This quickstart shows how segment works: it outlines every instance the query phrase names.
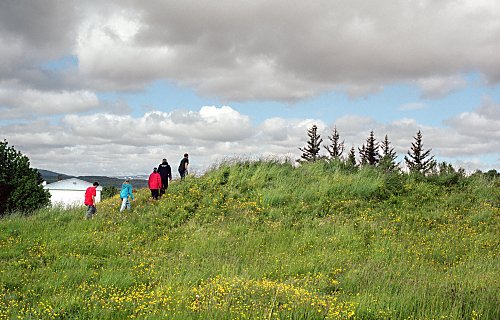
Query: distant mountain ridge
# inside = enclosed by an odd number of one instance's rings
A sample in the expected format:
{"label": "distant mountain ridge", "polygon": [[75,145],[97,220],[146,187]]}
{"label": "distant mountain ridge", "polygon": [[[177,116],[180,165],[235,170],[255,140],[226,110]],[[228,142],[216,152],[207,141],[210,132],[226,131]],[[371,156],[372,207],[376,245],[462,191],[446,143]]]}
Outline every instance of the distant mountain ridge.
{"label": "distant mountain ridge", "polygon": [[[90,182],[98,181],[100,185],[104,187],[109,186],[114,186],[120,188],[125,178],[118,177],[96,176],[73,176],[64,174],[42,169],[37,169],[40,173],[42,177],[48,184],[62,180],[72,178],[76,178]],[[143,177],[128,177],[130,181],[134,188],[143,188],[147,187],[147,180],[142,178]]]}

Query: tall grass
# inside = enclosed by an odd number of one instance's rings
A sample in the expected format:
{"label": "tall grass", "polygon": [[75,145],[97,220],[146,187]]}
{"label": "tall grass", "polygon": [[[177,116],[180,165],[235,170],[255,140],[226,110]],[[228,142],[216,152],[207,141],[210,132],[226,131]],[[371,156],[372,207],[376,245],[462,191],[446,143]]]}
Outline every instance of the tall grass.
{"label": "tall grass", "polygon": [[497,181],[475,176],[455,184],[445,185],[402,175],[388,175],[368,169],[347,173],[338,166],[321,163],[307,164],[295,169],[291,164],[268,161],[241,161],[221,164],[201,177],[172,183],[167,194],[159,201],[149,200],[149,190],[139,190],[130,212],[119,213],[119,199],[113,197],[98,204],[98,216],[92,220],[83,220],[84,208],[42,210],[31,216],[9,216],[0,220],[0,318],[86,319],[156,318],[161,319],[347,319],[500,319],[500,265],[499,260],[500,192]]}

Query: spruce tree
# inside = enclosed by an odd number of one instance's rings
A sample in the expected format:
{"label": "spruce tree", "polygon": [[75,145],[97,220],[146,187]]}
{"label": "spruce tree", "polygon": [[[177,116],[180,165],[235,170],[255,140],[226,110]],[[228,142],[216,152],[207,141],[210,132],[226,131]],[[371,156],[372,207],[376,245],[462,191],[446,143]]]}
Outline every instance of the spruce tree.
{"label": "spruce tree", "polygon": [[356,163],[355,150],[354,146],[352,146],[347,156],[346,162],[346,166],[355,168],[356,167]]}
{"label": "spruce tree", "polygon": [[373,166],[377,165],[380,159],[379,158],[378,148],[379,148],[378,144],[375,139],[373,130],[372,130],[369,137],[367,138],[364,152],[365,158],[366,163]]}
{"label": "spruce tree", "polygon": [[330,141],[330,145],[324,145],[324,147],[327,151],[329,154],[331,159],[335,159],[336,160],[340,159],[344,150],[344,141],[340,142],[340,137],[336,127],[335,126],[332,132],[332,136],[328,136],[328,137]]}
{"label": "spruce tree", "polygon": [[302,159],[309,162],[314,162],[320,158],[319,153],[321,144],[323,140],[317,132],[318,126],[314,125],[307,131],[309,138],[309,140],[304,148],[299,148],[299,150],[303,152],[301,156]]}
{"label": "spruce tree", "polygon": [[358,150],[360,157],[360,165],[363,166],[367,164],[368,163],[366,153],[366,147],[364,143],[360,149],[358,146]]}
{"label": "spruce tree", "polygon": [[416,137],[413,137],[415,141],[412,145],[410,149],[404,159],[408,168],[409,168],[410,172],[416,173],[426,174],[434,164],[433,156],[430,155],[431,149],[424,151],[424,147],[422,141],[422,135],[420,129],[417,133]]}
{"label": "spruce tree", "polygon": [[385,171],[394,171],[397,167],[397,165],[395,161],[397,157],[396,153],[394,152],[394,148],[391,147],[390,142],[387,135],[385,135],[384,141],[380,144],[381,150],[381,156],[379,164],[379,167],[383,169]]}

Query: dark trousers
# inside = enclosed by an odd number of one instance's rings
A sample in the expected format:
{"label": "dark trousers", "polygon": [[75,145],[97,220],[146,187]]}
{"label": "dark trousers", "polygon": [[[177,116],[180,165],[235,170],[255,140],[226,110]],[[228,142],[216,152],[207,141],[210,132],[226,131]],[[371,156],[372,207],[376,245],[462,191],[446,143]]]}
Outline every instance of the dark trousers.
{"label": "dark trousers", "polygon": [[156,200],[158,200],[159,194],[159,189],[149,189],[151,190],[152,198]]}
{"label": "dark trousers", "polygon": [[179,170],[179,172],[181,179],[185,179],[184,178],[187,174],[187,170]]}
{"label": "dark trousers", "polygon": [[160,196],[162,196],[168,188],[168,177],[163,178],[162,176],[161,180],[162,182],[162,186],[160,190]]}
{"label": "dark trousers", "polygon": [[91,219],[95,215],[97,210],[95,206],[93,205],[87,205],[87,210],[85,218],[87,219]]}

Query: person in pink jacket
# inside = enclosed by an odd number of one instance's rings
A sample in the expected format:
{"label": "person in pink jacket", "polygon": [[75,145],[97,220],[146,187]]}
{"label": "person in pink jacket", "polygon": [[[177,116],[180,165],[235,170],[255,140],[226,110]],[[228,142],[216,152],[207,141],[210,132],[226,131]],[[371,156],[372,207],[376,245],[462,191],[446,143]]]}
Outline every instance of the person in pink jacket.
{"label": "person in pink jacket", "polygon": [[157,168],[155,167],[149,177],[148,184],[148,186],[151,191],[152,197],[154,200],[158,200],[160,190],[162,185],[161,178],[160,174],[157,172]]}

